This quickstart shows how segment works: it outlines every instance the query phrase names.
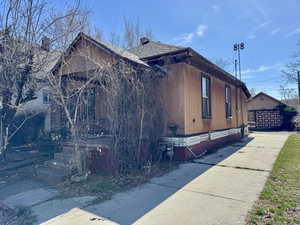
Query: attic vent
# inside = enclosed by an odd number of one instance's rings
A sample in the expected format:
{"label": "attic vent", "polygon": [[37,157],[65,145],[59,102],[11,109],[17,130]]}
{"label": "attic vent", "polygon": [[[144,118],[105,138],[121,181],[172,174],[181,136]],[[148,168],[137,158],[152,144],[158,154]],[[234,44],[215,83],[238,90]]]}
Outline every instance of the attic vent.
{"label": "attic vent", "polygon": [[141,45],[144,45],[150,42],[149,38],[145,37],[141,37],[143,38],[140,38],[140,41]]}

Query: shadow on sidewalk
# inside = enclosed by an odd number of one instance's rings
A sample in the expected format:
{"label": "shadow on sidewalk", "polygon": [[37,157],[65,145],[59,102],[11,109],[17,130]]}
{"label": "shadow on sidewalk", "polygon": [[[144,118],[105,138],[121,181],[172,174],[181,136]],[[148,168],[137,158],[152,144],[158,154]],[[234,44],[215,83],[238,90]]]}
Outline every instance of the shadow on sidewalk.
{"label": "shadow on sidewalk", "polygon": [[[151,179],[147,184],[137,187],[126,192],[116,194],[111,200],[95,205],[86,208],[87,211],[108,219],[122,225],[127,225],[132,224],[151,210],[152,210],[179,190],[184,190],[184,186],[192,181],[208,170],[216,164],[224,160],[237,152],[251,141],[254,137],[246,137],[240,141],[225,147],[219,149],[198,159],[192,161],[181,164],[179,168],[161,177]],[[215,164],[195,163],[196,160],[203,162],[207,160],[214,161]]]}

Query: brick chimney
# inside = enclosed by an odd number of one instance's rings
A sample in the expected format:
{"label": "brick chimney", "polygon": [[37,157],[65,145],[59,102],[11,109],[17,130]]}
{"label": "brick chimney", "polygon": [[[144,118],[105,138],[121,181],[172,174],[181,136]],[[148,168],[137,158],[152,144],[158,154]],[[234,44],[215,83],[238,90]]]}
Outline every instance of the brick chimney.
{"label": "brick chimney", "polygon": [[46,36],[45,35],[42,39],[41,48],[46,51],[49,51],[50,49],[50,39]]}
{"label": "brick chimney", "polygon": [[144,45],[150,42],[150,39],[146,37],[141,37],[140,40],[141,45]]}

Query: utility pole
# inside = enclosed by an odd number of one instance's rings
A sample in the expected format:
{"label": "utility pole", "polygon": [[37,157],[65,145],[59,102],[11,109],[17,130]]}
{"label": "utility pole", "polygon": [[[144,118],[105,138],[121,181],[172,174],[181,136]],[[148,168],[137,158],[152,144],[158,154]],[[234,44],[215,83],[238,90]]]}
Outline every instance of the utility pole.
{"label": "utility pole", "polygon": [[298,85],[298,104],[300,104],[300,71],[297,71],[297,75]]}
{"label": "utility pole", "polygon": [[239,78],[241,81],[241,63],[240,50],[243,50],[245,48],[245,44],[242,42],[240,43],[238,43],[234,44],[234,51],[237,51],[238,53],[238,57],[239,73]]}
{"label": "utility pole", "polygon": [[237,79],[237,60],[235,58],[234,62],[235,70],[235,76]]}

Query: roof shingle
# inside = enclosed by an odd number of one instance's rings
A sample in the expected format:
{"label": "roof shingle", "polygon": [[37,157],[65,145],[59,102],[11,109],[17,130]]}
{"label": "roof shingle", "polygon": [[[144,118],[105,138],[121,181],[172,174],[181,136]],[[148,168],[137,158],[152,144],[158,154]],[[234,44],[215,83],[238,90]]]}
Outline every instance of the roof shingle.
{"label": "roof shingle", "polygon": [[134,47],[133,48],[126,50],[136,55],[141,59],[157,55],[159,55],[175,51],[185,49],[185,47],[169,45],[158,42],[150,41],[148,43],[139,45],[140,46]]}

